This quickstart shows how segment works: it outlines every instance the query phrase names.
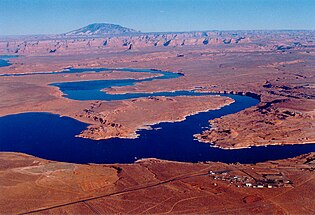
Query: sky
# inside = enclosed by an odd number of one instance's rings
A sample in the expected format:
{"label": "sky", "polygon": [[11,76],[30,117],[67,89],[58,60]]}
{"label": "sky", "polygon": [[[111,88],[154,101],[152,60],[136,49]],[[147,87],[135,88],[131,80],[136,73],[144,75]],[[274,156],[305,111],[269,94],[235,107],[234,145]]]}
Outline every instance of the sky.
{"label": "sky", "polygon": [[63,33],[85,26],[92,23],[109,23],[118,24],[145,32],[158,32],[206,30],[233,30],[286,29],[315,29],[315,0],[0,0],[0,35],[54,34]]}

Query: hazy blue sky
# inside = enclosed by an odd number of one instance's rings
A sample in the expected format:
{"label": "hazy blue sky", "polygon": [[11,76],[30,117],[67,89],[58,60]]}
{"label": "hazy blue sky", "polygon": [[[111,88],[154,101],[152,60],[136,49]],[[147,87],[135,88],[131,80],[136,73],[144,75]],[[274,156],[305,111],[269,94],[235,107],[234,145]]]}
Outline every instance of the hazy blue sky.
{"label": "hazy blue sky", "polygon": [[199,30],[264,29],[315,29],[315,0],[0,0],[0,35],[31,34],[64,33],[91,23],[100,22],[114,23],[146,32],[151,31],[184,31]]}

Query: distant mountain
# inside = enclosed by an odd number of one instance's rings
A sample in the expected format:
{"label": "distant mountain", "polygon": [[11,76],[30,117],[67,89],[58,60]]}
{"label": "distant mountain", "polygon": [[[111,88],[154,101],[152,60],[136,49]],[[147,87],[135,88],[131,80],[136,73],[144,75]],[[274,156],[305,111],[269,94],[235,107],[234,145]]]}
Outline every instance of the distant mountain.
{"label": "distant mountain", "polygon": [[131,33],[135,33],[140,32],[133,29],[124,27],[119,25],[106,23],[94,23],[76,30],[74,30],[64,34],[64,35],[69,36],[82,36],[105,35],[107,34],[112,35],[127,34]]}

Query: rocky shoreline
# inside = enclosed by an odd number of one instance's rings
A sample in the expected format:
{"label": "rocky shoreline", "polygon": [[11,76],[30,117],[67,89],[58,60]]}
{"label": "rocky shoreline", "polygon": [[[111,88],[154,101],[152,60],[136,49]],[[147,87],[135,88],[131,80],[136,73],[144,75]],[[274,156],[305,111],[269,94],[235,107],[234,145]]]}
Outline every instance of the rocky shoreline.
{"label": "rocky shoreline", "polygon": [[[183,121],[188,116],[196,114],[201,112],[205,112],[210,110],[219,109],[224,106],[233,103],[232,99],[226,97],[212,96],[178,96],[174,97],[154,97],[126,100],[116,109],[109,112],[102,108],[103,102],[97,101],[88,109],[86,109],[80,114],[77,117],[82,120],[81,118],[87,118],[94,122],[87,129],[77,136],[96,140],[107,139],[115,137],[131,139],[137,138],[139,136],[136,132],[142,129],[150,129],[150,126],[164,122],[176,122]],[[163,115],[158,112],[163,109]]]}

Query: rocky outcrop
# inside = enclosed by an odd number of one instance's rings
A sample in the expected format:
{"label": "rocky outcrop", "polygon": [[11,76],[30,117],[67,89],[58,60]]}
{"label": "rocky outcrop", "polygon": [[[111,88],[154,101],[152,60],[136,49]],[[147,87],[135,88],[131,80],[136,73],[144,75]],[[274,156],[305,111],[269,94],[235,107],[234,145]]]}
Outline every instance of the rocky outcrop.
{"label": "rocky outcrop", "polygon": [[215,32],[200,32],[178,33],[136,33],[132,31],[132,34],[128,35],[124,34],[111,34],[103,33],[100,35],[95,36],[94,33],[106,31],[102,27],[98,28],[91,27],[87,27],[80,30],[61,35],[57,35],[53,38],[42,36],[44,38],[32,37],[0,42],[0,51],[5,53],[26,54],[56,54],[77,52],[83,52],[85,53],[91,51],[96,52],[100,52],[112,49],[119,50],[130,50],[135,48],[158,47],[166,47],[201,46],[226,45],[237,45],[243,43],[247,43],[252,40],[245,36],[234,36],[231,34],[219,34]]}
{"label": "rocky outcrop", "polygon": [[[230,46],[243,47],[243,44],[251,44],[250,49],[254,48],[260,51],[264,50],[281,52],[285,53],[294,50],[300,50],[310,48],[314,46],[314,40],[311,40],[313,31],[297,31],[293,34],[289,31],[204,31],[171,33],[142,33],[135,30],[117,25],[100,23],[96,23],[65,34],[57,35],[28,36],[18,37],[9,37],[4,40],[0,40],[0,52],[6,54],[58,54],[76,53],[101,52],[112,50],[118,51],[125,50],[153,47],[167,48],[172,47],[195,46],[209,47],[214,46],[221,46],[225,48]],[[310,53],[309,49],[305,51]]]}
{"label": "rocky outcrop", "polygon": [[[213,109],[217,109],[233,102],[233,100],[227,97],[211,96],[179,96],[175,97],[151,97],[134,99],[123,101],[121,101],[114,105],[114,109],[109,110],[109,109],[105,102],[97,101],[91,104],[89,108],[84,109],[77,117],[83,121],[88,121],[91,125],[77,136],[81,137],[99,140],[100,139],[107,139],[115,137],[124,138],[135,138],[139,135],[136,132],[141,129],[148,129],[151,125],[163,122],[171,122],[184,120],[186,116]],[[159,110],[165,110],[162,112]]]}
{"label": "rocky outcrop", "polygon": [[[216,146],[229,149],[266,145],[276,145],[300,143],[309,143],[315,141],[314,122],[314,102],[309,100],[299,100],[286,98],[284,99],[276,99],[269,102],[263,102],[256,106],[256,107],[245,110],[231,116],[227,116],[209,121],[212,127],[212,128],[203,132],[202,134],[196,136],[200,141],[212,143]],[[297,110],[296,102],[303,103],[306,110]]]}
{"label": "rocky outcrop", "polygon": [[101,113],[100,113],[94,110],[95,109],[101,106],[102,102],[96,101],[98,102],[93,103],[90,107],[83,110],[82,112],[78,117],[82,118],[86,118],[93,122],[93,125],[91,125],[85,130],[81,132],[82,133],[77,136],[85,138],[89,138],[93,137],[93,139],[102,139],[105,137],[109,138],[112,137],[117,137],[121,136],[121,133],[129,132],[127,131],[123,131],[124,129],[122,125],[109,120],[106,115],[107,114]]}
{"label": "rocky outcrop", "polygon": [[283,52],[290,51],[288,50],[295,49],[304,48],[308,46],[302,45],[302,43],[300,42],[294,42],[289,45],[276,45],[274,46],[274,50],[280,51]]}

